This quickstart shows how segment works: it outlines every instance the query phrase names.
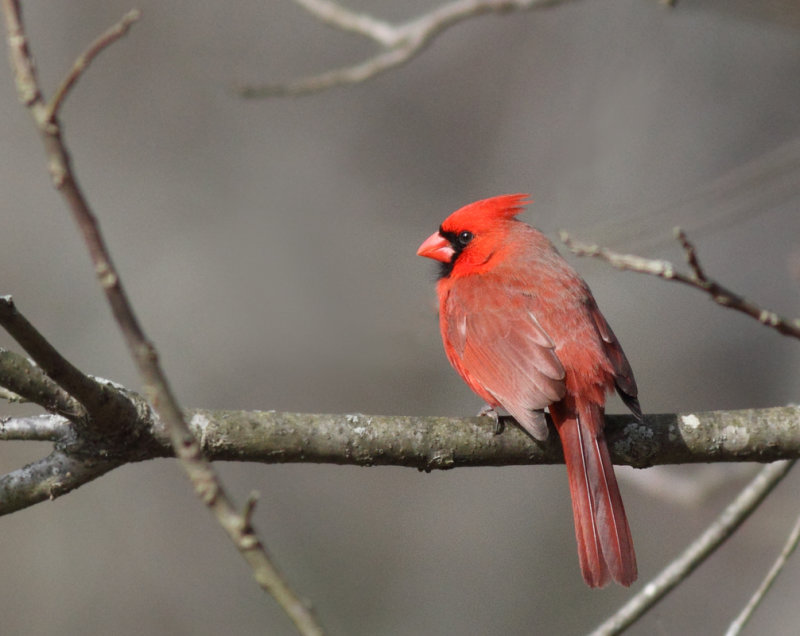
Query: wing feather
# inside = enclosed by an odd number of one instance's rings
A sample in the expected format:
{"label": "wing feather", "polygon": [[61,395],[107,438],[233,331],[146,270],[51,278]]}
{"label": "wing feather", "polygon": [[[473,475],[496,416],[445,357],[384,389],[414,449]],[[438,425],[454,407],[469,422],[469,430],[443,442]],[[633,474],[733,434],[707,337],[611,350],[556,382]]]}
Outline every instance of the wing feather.
{"label": "wing feather", "polygon": [[588,309],[602,341],[606,357],[610,361],[615,374],[615,386],[618,393],[624,402],[631,410],[638,420],[642,421],[643,416],[638,400],[638,390],[631,367],[620,344],[611,328],[595,303],[592,299]]}
{"label": "wing feather", "polygon": [[[543,418],[536,412],[563,398],[566,390],[564,368],[555,353],[555,344],[536,318],[533,297],[521,291],[498,286],[495,280],[479,284],[474,279],[468,287],[452,286],[444,308],[448,319],[443,325],[443,334],[450,346],[451,362],[465,380],[478,394],[503,407],[536,439],[546,439],[547,431]],[[468,307],[480,307],[479,311],[469,312]]]}

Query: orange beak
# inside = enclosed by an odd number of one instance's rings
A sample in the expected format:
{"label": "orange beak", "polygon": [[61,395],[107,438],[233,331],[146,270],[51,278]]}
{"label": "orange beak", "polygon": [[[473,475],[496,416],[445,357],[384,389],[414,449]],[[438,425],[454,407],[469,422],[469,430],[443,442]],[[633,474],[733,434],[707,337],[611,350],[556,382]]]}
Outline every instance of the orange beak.
{"label": "orange beak", "polygon": [[446,238],[442,237],[439,232],[435,232],[424,241],[417,250],[417,255],[429,258],[446,263],[450,262],[455,252],[450,243]]}

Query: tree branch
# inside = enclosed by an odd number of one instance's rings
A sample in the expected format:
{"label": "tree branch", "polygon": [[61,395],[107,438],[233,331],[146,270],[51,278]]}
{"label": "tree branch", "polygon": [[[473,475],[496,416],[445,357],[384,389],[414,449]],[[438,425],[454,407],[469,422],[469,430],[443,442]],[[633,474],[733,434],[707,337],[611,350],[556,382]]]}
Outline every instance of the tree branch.
{"label": "tree branch", "polygon": [[[87,66],[79,60],[68,75],[50,107],[45,103],[28,46],[22,19],[19,0],[1,0],[7,26],[10,55],[20,100],[27,106],[43,141],[54,186],[64,197],[82,234],[101,286],[145,385],[145,393],[166,427],[174,450],[201,500],[207,505],[249,565],[258,584],[277,601],[301,633],[309,635],[321,634],[322,630],[310,610],[294,592],[272,562],[266,550],[246,517],[237,510],[211,465],[204,457],[186,422],[159,363],[155,347],[147,339],[136,317],[100,231],[99,225],[74,175],[69,154],[61,135],[57,111],[64,97]],[[82,59],[89,60],[124,33],[138,14],[129,14],[90,47]],[[83,399],[76,395],[90,409]]]}
{"label": "tree branch", "polygon": [[51,121],[57,116],[64,101],[75,84],[97,55],[127,34],[131,26],[140,18],[141,14],[139,10],[135,9],[128,12],[123,18],[95,40],[84,53],[79,56],[57,90],[49,105],[49,117]]}
{"label": "tree branch", "polygon": [[644,258],[639,256],[617,253],[594,244],[583,243],[573,240],[567,232],[562,231],[560,235],[562,242],[576,255],[593,257],[607,262],[618,269],[648,274],[667,280],[681,283],[702,291],[709,295],[713,301],[720,305],[743,313],[774,329],[784,335],[800,339],[800,319],[790,319],[782,317],[772,311],[764,309],[708,277],[699,262],[696,248],[680,228],[675,228],[675,235],[684,249],[691,273],[685,274],[678,271],[673,264],[668,261]]}
{"label": "tree branch", "polygon": [[[206,457],[215,461],[240,461],[264,463],[322,463],[359,466],[396,466],[428,471],[467,467],[563,464],[563,454],[555,432],[544,443],[534,441],[517,426],[507,425],[503,434],[495,435],[493,426],[483,418],[466,418],[280,413],[272,411],[214,411],[199,409],[185,413]],[[800,406],[792,406],[755,410],[704,412],[681,415],[646,415],[644,423],[633,422],[630,415],[606,416],[606,431],[613,462],[641,468],[654,465],[732,461],[772,462],[781,459],[800,459]],[[111,459],[119,465],[162,457],[174,457],[169,435],[159,420],[142,417],[137,423],[122,423],[132,437],[81,441],[73,424],[65,419],[48,420],[44,418],[8,418],[0,424],[0,439],[37,439],[55,441],[63,451],[89,462],[94,457]],[[0,515],[12,512],[0,497]]]}
{"label": "tree branch", "polygon": [[300,5],[320,20],[340,30],[359,34],[376,42],[384,50],[360,63],[281,84],[249,85],[239,88],[240,95],[247,98],[259,98],[275,96],[295,96],[317,92],[338,86],[360,83],[406,63],[421,53],[432,40],[446,29],[468,19],[487,13],[500,13],[531,10],[565,4],[568,0],[454,0],[402,24],[395,25],[361,13],[354,12],[330,0],[294,0]]}
{"label": "tree branch", "polygon": [[683,580],[718,548],[752,513],[794,465],[795,461],[770,464],[764,467],[748,486],[744,488],[734,500],[723,512],[682,554],[646,585],[611,617],[593,631],[590,636],[608,636],[621,633],[637,620]]}
{"label": "tree branch", "polygon": [[728,628],[724,636],[737,636],[749,620],[784,567],[800,541],[800,518],[798,518],[789,535],[779,556],[758,588],[741,612]]}
{"label": "tree branch", "polygon": [[35,416],[12,418],[0,418],[0,440],[60,442],[68,438],[72,432],[67,419],[56,415],[39,415]]}
{"label": "tree branch", "polygon": [[14,394],[17,399],[21,399],[38,404],[52,413],[57,413],[74,420],[83,420],[87,414],[83,405],[47,376],[42,370],[27,359],[16,353],[0,348],[0,384]]}
{"label": "tree branch", "polygon": [[[194,410],[189,421],[207,456],[215,460],[273,463],[326,463],[367,466],[386,465],[409,467],[427,471],[460,467],[553,464],[564,463],[561,446],[548,418],[552,433],[545,442],[534,441],[514,424],[498,436],[484,417],[467,418],[281,413],[273,411],[224,411]],[[641,425],[629,415],[606,415],[606,434],[613,462],[639,468],[667,464],[752,461],[767,462],[790,458],[800,458],[800,406],[789,406],[764,409],[647,415]]]}
{"label": "tree branch", "polygon": [[0,477],[0,514],[9,514],[46,500],[53,500],[99,477],[124,463],[119,459],[81,458],[73,454],[56,449],[47,457]]}
{"label": "tree branch", "polygon": [[[98,382],[84,374],[62,356],[18,310],[10,296],[2,296],[0,300],[0,325],[22,346],[49,378],[57,383],[64,391],[60,393],[51,391],[52,397],[60,401],[58,408],[69,407],[71,396],[78,400],[97,420],[113,420],[122,416],[121,412],[130,406],[128,400],[111,388]],[[67,414],[71,411],[74,417],[82,414],[75,408],[68,410],[54,411]],[[38,377],[38,387],[43,388],[47,387],[47,380]],[[21,393],[9,385],[10,390]],[[102,415],[108,408],[111,412]],[[31,378],[36,373],[31,370]]]}

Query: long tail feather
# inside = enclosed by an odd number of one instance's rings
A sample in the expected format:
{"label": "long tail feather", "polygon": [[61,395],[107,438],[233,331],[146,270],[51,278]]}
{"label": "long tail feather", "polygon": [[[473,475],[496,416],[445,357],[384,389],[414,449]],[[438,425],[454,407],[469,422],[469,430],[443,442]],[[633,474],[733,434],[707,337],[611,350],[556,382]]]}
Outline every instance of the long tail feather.
{"label": "long tail feather", "polygon": [[637,565],[630,531],[603,432],[603,413],[601,407],[592,403],[572,408],[562,402],[551,406],[551,413],[563,446],[571,495],[580,566],[586,583],[592,587],[602,587],[611,579],[628,587],[637,577]]}

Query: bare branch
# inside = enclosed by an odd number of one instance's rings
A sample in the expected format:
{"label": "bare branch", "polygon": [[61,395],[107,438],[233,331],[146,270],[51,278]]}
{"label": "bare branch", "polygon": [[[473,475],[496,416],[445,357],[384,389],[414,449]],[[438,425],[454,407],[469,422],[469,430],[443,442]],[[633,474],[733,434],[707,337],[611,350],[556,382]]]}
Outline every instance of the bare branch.
{"label": "bare branch", "polygon": [[249,85],[239,88],[240,95],[247,98],[258,98],[276,96],[295,96],[321,91],[333,87],[363,82],[391,69],[401,66],[420,54],[433,39],[446,29],[468,19],[484,14],[531,10],[565,4],[568,0],[455,0],[402,24],[396,25],[359,13],[353,12],[330,0],[294,0],[320,20],[343,31],[353,32],[376,41],[384,50],[360,63],[282,84]]}
{"label": "bare branch", "polygon": [[[267,463],[298,462],[323,462],[339,464],[408,466],[427,471],[460,467],[563,463],[563,458],[555,434],[544,444],[535,443],[518,427],[507,426],[501,436],[482,418],[427,418],[353,415],[322,415],[264,412],[196,411],[191,414],[191,425],[208,456],[220,460],[257,461]],[[630,415],[607,417],[609,444],[613,461],[639,466],[663,463],[665,456],[687,462],[729,461],[769,461],[780,456],[800,457],[800,406],[759,410],[646,416],[644,424],[631,421]],[[146,425],[158,443],[142,445],[149,455],[123,456],[133,445],[121,438],[119,448],[103,443],[101,452],[85,445],[74,452],[60,448],[48,458],[0,479],[0,515],[61,495],[129,461],[174,455],[168,436],[156,421]],[[596,633],[618,633],[683,579],[742,522],[791,464],[771,463],[699,540]],[[22,418],[4,422],[8,439],[73,437],[58,427],[72,428],[72,423]],[[242,513],[229,520],[248,529],[255,500],[251,495]],[[776,436],[772,439],[747,434],[767,423]]]}
{"label": "bare branch", "polygon": [[800,338],[800,320],[781,317],[773,311],[764,309],[708,277],[700,265],[695,247],[680,228],[676,228],[675,233],[686,253],[686,257],[692,271],[689,275],[679,272],[672,263],[662,260],[649,259],[638,256],[617,253],[594,244],[583,243],[573,240],[564,230],[560,234],[561,240],[572,252],[580,256],[591,256],[607,262],[618,269],[632,271],[656,276],[667,280],[681,283],[702,291],[709,295],[714,302],[725,307],[744,313],[784,335]]}
{"label": "bare branch", "polygon": [[67,439],[71,433],[69,420],[57,415],[39,415],[37,416],[10,418],[0,418],[0,440],[58,442]]}
{"label": "bare branch", "polygon": [[414,45],[391,48],[362,63],[304,78],[284,84],[270,84],[258,86],[244,86],[237,89],[243,98],[256,98],[304,95],[322,91],[337,86],[355,84],[365,81],[379,74],[402,65],[418,54],[421,48]]}
{"label": "bare branch", "polygon": [[75,84],[94,59],[98,55],[116,41],[126,35],[133,24],[140,19],[141,13],[137,8],[130,11],[117,23],[100,36],[78,57],[73,66],[57,90],[49,105],[49,119],[51,120],[57,117],[62,104]]}
{"label": "bare branch", "polygon": [[[285,413],[270,411],[214,411],[198,409],[192,412],[190,423],[207,456],[215,460],[273,463],[325,463],[368,466],[385,465],[410,467],[426,471],[475,466],[501,466],[563,463],[563,455],[556,433],[551,434],[545,442],[535,442],[517,426],[511,425],[500,435],[495,435],[493,427],[483,418],[431,417]],[[629,415],[606,415],[606,433],[613,462],[641,468],[665,464],[756,461],[767,462],[800,457],[800,406],[763,409],[647,415],[641,425]]]}
{"label": "bare branch", "polygon": [[[240,461],[266,463],[321,463],[364,466],[396,466],[428,471],[468,467],[563,464],[562,450],[555,433],[545,442],[535,442],[510,420],[500,436],[484,418],[466,418],[285,413],[270,411],[213,411],[198,409],[185,414],[207,458],[216,461]],[[800,458],[800,407],[792,406],[756,410],[705,412],[679,414],[646,415],[644,423],[635,422],[630,415],[606,415],[606,430],[613,462],[638,467],[669,464],[722,462],[763,462]],[[59,419],[7,418],[0,427],[0,439],[49,439],[62,445],[63,450],[83,459],[94,457],[110,458],[120,464],[174,456],[169,436],[160,423],[142,412],[136,422],[117,422],[121,429],[130,433],[113,438],[83,439],[72,423]]]}
{"label": "bare branch", "polygon": [[246,527],[250,527],[255,510],[259,497],[259,493],[256,491],[252,491],[249,495],[245,503],[243,511],[241,516],[242,522]]}
{"label": "bare branch", "polygon": [[[56,111],[61,100],[57,98],[49,108],[44,102],[28,47],[18,0],[1,0],[7,25],[9,50],[20,98],[29,109],[42,138],[54,184],[64,197],[82,234],[102,288],[145,384],[145,393],[168,430],[173,448],[201,500],[208,506],[250,566],[257,583],[275,599],[303,634],[321,634],[322,630],[310,610],[294,592],[272,562],[264,546],[233,504],[211,465],[204,457],[183,416],[159,363],[155,347],[147,339],[136,317],[100,231],[99,225],[73,172],[70,157],[62,138]],[[112,36],[95,42],[95,55],[118,37]],[[68,76],[62,85],[66,94],[73,83]]]}
{"label": "bare branch", "polygon": [[8,514],[46,500],[52,500],[73,490],[99,477],[120,465],[119,461],[97,458],[83,459],[56,449],[48,456],[34,463],[0,477],[0,515]]}
{"label": "bare branch", "polygon": [[304,8],[315,17],[325,23],[340,30],[352,32],[374,40],[383,46],[388,47],[396,46],[398,39],[398,30],[396,26],[363,13],[354,12],[330,0],[295,0],[296,3]]}
{"label": "bare branch", "polygon": [[685,252],[686,260],[697,280],[703,283],[707,283],[708,279],[700,263],[696,248],[690,241],[684,231],[677,226],[674,230],[675,237],[681,244]]}
{"label": "bare branch", "polygon": [[722,513],[683,553],[647,584],[612,616],[593,631],[590,636],[608,636],[621,633],[642,616],[710,556],[755,510],[771,491],[789,471],[796,461],[773,463],[764,467],[748,486],[744,488]]}
{"label": "bare branch", "polygon": [[[90,414],[97,415],[99,411],[113,407],[120,410],[128,407],[127,400],[123,401],[117,392],[84,374],[61,355],[44,337],[18,310],[10,296],[2,296],[0,300],[0,325],[23,347],[49,378],[36,377],[38,372],[32,370],[29,378],[36,378],[39,390],[49,388],[49,380],[56,382],[64,391],[60,393],[52,390],[49,397],[57,401],[55,409],[44,406],[50,410],[83,418],[86,413],[81,413],[74,404],[73,397],[83,405]],[[12,354],[7,352],[4,358],[8,361]],[[12,386],[6,386],[17,393],[21,392]],[[16,364],[21,364],[23,359],[15,358]]]}
{"label": "bare branch", "polygon": [[79,420],[86,418],[86,411],[82,405],[51,379],[38,367],[22,356],[8,350],[0,349],[0,384],[15,395],[24,400],[38,404],[50,412],[60,414],[71,419]]}
{"label": "bare branch", "polygon": [[7,29],[7,37],[11,59],[11,66],[14,71],[17,91],[20,101],[26,106],[31,107],[41,103],[41,95],[36,77],[36,68],[28,46],[27,36],[23,28],[21,20],[21,8],[18,0],[3,0],[3,8]]}
{"label": "bare branch", "polygon": [[737,636],[748,621],[784,567],[800,541],[800,516],[791,531],[778,558],[771,568],[767,575],[758,588],[745,607],[729,627],[726,632],[726,636]]}

